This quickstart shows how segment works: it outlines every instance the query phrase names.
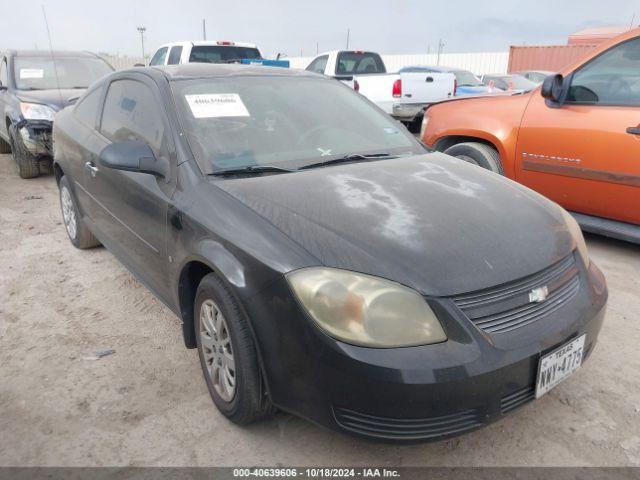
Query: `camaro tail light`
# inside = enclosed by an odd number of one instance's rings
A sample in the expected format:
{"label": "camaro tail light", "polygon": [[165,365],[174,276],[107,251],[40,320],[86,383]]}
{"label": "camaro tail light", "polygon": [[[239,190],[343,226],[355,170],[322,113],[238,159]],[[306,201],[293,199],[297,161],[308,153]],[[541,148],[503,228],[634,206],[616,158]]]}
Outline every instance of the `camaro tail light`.
{"label": "camaro tail light", "polygon": [[401,79],[397,79],[393,84],[392,91],[392,95],[394,98],[398,98],[402,96],[402,84]]}

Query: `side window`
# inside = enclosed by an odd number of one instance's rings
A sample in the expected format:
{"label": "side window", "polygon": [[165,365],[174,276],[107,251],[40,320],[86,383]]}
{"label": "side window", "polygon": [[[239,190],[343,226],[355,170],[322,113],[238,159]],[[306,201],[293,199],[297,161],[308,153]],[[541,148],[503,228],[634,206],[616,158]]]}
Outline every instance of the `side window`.
{"label": "side window", "polygon": [[149,64],[150,66],[157,65],[162,65],[164,64],[168,49],[168,47],[162,47],[155,53],[151,60]]}
{"label": "side window", "polygon": [[640,37],[616,46],[604,52],[575,72],[572,79],[566,102],[633,106],[640,106]]}
{"label": "side window", "polygon": [[315,59],[306,69],[307,70],[315,73],[324,74],[326,66],[328,59],[328,55],[324,55]]}
{"label": "side window", "polygon": [[180,63],[180,59],[182,52],[183,47],[181,46],[175,46],[173,47],[172,47],[169,54],[168,63],[170,65],[175,65]]}
{"label": "side window", "polygon": [[8,87],[8,76],[6,59],[2,58],[0,61],[0,83],[4,86]]}
{"label": "side window", "polygon": [[150,88],[140,82],[133,80],[116,80],[110,84],[105,100],[100,129],[101,133],[107,138],[114,142],[133,140],[141,141],[149,145],[157,156],[166,151],[166,135],[162,112]]}
{"label": "side window", "polygon": [[95,128],[102,91],[102,87],[98,87],[89,93],[76,104],[73,111],[78,120],[89,128],[93,129]]}

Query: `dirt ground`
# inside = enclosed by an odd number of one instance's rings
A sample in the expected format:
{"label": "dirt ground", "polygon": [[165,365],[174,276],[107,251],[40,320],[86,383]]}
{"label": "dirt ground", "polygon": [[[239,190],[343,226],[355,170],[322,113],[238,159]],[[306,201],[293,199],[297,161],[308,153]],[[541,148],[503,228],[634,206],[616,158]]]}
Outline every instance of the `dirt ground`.
{"label": "dirt ground", "polygon": [[[429,444],[402,446],[378,444],[335,433],[285,414],[248,428],[235,427],[216,412],[205,387],[196,352],[183,347],[179,320],[128,273],[104,247],[84,252],[71,247],[61,221],[55,182],[51,175],[32,180],[20,180],[11,156],[0,154],[0,465],[98,466],[107,465],[223,466],[288,465],[415,466],[635,465],[640,467],[640,247],[593,236],[587,238],[592,257],[607,275],[610,292],[609,308],[599,342],[591,358],[576,374],[541,399],[527,405],[498,423],[455,439]],[[111,349],[116,352],[95,361],[95,353]]]}

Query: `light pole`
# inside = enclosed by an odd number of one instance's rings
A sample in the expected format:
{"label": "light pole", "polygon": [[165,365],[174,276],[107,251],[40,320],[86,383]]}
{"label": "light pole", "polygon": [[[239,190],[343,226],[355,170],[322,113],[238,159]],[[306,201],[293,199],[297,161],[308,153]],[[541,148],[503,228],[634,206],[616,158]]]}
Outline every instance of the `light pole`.
{"label": "light pole", "polygon": [[140,27],[137,27],[138,32],[140,33],[141,39],[142,55],[143,61],[145,60],[144,41],[144,34],[146,30],[146,27],[142,26],[138,26]]}

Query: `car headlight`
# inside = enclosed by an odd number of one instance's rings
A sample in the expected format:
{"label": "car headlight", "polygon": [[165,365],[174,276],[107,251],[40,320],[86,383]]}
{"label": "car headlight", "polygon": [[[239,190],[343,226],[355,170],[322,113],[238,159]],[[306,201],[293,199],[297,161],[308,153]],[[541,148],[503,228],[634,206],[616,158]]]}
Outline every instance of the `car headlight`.
{"label": "car headlight", "polygon": [[560,207],[566,224],[570,232],[575,240],[577,245],[577,249],[586,267],[588,268],[590,264],[590,261],[586,244],[581,229],[579,225],[573,216],[563,208]]}
{"label": "car headlight", "polygon": [[32,120],[44,120],[53,121],[55,116],[56,111],[47,105],[31,103],[21,102],[20,104],[21,112],[25,119]]}
{"label": "car headlight", "polygon": [[291,272],[286,276],[297,298],[317,325],[329,335],[347,343],[370,347],[385,348],[415,346],[442,342],[448,339],[439,321],[422,296],[413,290],[397,283],[371,276],[337,269],[320,267],[312,267]]}

